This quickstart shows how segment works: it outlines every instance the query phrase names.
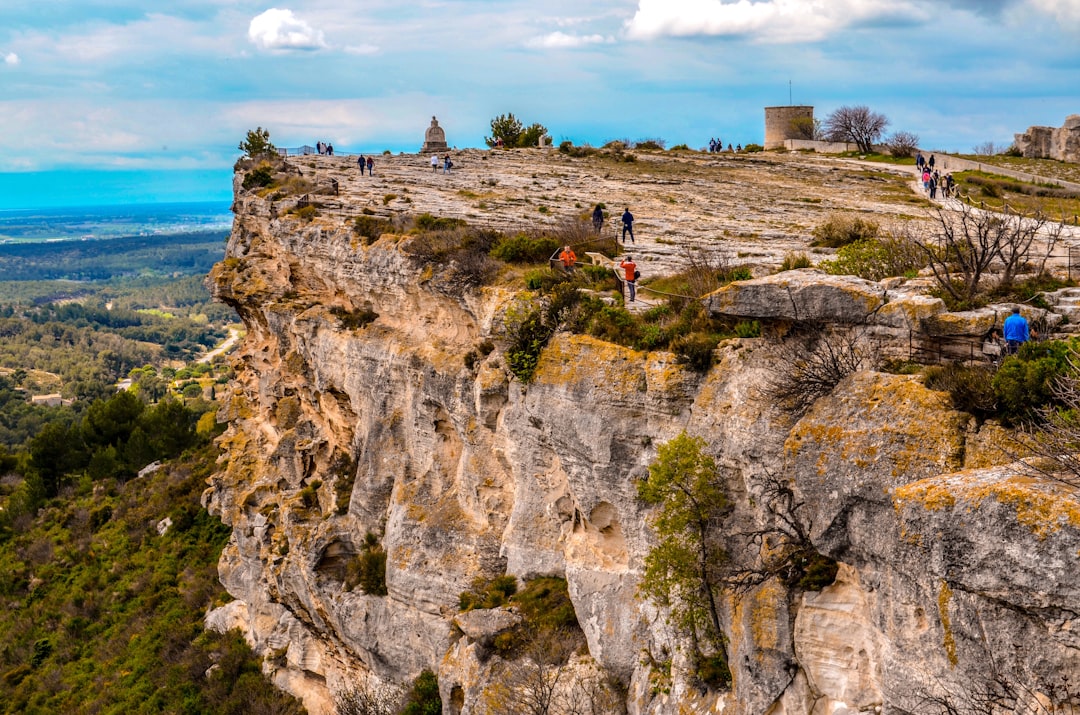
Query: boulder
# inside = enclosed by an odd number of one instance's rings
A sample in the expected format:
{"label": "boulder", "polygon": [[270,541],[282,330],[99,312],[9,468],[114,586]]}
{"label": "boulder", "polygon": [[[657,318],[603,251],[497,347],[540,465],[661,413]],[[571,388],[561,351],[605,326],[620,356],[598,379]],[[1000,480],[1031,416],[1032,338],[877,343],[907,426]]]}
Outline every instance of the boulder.
{"label": "boulder", "polygon": [[712,315],[752,319],[779,319],[795,321],[817,321],[852,324],[863,323],[886,303],[886,291],[881,284],[852,276],[828,275],[817,269],[802,269],[782,272],[768,277],[731,283],[706,297],[706,305]]}

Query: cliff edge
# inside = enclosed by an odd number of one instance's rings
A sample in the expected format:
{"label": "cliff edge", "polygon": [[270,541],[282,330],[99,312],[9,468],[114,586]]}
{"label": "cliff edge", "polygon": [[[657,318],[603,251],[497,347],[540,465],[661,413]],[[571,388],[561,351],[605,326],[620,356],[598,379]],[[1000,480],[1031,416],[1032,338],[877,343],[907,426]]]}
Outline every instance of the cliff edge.
{"label": "cliff edge", "polygon": [[[559,686],[590,712],[798,714],[936,712],[935,703],[963,708],[1005,691],[1017,713],[1032,703],[1050,707],[1069,700],[1068,676],[1079,673],[1080,505],[1075,488],[1012,466],[1002,429],[954,409],[947,394],[928,390],[915,377],[859,370],[795,418],[763,395],[796,332],[723,340],[708,372],[693,372],[668,351],[642,352],[583,335],[558,332],[543,351],[530,384],[512,376],[501,350],[477,350],[486,341],[502,344],[505,315],[519,289],[509,280],[458,291],[409,248],[416,237],[393,231],[366,240],[353,227],[365,203],[343,188],[345,163],[300,173],[324,208],[312,218],[297,213],[301,198],[243,188],[244,170],[236,175],[235,221],[226,256],[209,277],[215,296],[235,307],[247,328],[224,409],[223,461],[203,500],[234,531],[220,563],[221,580],[236,600],[207,615],[213,628],[241,627],[278,685],[300,696],[312,713],[334,713],[334,698],[359,688],[396,688],[428,668],[437,674],[445,713],[504,713],[512,660],[491,643],[519,614],[501,607],[461,613],[460,596],[479,582],[503,575],[563,577],[586,645],[561,667]],[[777,490],[791,496],[786,509],[816,552],[838,563],[832,584],[813,591],[781,574],[762,574],[727,592],[720,605],[731,688],[707,688],[695,674],[685,633],[639,591],[645,557],[658,541],[636,487],[664,443],[685,431],[707,441],[732,506],[721,524],[732,562],[753,573],[762,553],[745,551],[746,533],[777,533]],[[942,306],[868,282],[841,281],[807,272],[787,277],[783,295],[799,295],[801,319],[847,323],[869,316],[879,339],[898,345],[925,316],[943,314]],[[745,282],[715,297],[713,310],[795,324],[800,316],[779,315],[768,296],[778,277]],[[384,589],[357,589],[353,564],[376,545],[385,555]],[[532,171],[568,172],[554,159],[538,150],[527,154]],[[411,211],[433,210],[414,187]],[[331,189],[318,183],[329,172],[343,174]]]}

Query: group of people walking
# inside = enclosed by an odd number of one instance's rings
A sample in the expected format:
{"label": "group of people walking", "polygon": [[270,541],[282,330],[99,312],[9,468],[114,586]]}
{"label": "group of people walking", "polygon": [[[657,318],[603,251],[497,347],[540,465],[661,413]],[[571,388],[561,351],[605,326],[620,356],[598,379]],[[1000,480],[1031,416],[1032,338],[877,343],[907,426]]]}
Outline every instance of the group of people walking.
{"label": "group of people walking", "polygon": [[334,156],[334,149],[332,144],[326,143],[321,141],[317,141],[316,146],[317,153],[320,155]]}
{"label": "group of people walking", "polygon": [[944,178],[935,167],[936,160],[932,153],[927,159],[921,152],[917,152],[915,159],[917,170],[920,175],[923,187],[931,199],[935,199],[940,190],[943,198],[948,198],[954,193],[955,183],[951,173],[945,173]]}
{"label": "group of people walking", "polygon": [[365,157],[363,154],[360,154],[357,161],[362,176],[366,167],[369,176],[373,176],[374,159],[370,156]]}

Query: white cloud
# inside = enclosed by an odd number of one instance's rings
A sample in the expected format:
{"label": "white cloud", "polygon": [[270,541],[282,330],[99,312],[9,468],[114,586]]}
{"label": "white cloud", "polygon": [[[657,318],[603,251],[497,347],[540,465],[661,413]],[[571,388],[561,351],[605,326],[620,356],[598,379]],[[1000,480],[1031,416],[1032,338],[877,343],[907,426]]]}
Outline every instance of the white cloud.
{"label": "white cloud", "polygon": [[295,16],[291,10],[285,9],[271,8],[251,20],[248,32],[249,40],[263,50],[316,50],[327,47],[322,30],[315,30],[306,22]]}
{"label": "white cloud", "polygon": [[648,39],[660,36],[685,36],[704,35],[727,36],[749,36],[759,41],[777,43],[818,41],[843,28],[860,23],[901,19],[924,20],[929,16],[924,7],[919,7],[916,1],[900,2],[885,0],[771,0],[755,2],[747,0],[639,0],[638,10],[626,26],[628,36],[635,39]]}
{"label": "white cloud", "polygon": [[15,52],[10,52],[5,54],[3,60],[5,64],[12,66],[18,65],[21,61],[19,56]]}
{"label": "white cloud", "polygon": [[1029,4],[1034,10],[1051,16],[1059,22],[1071,25],[1075,27],[1080,25],[1080,1],[1076,0],[1029,0]]}
{"label": "white cloud", "polygon": [[575,48],[593,44],[598,44],[614,41],[599,34],[587,35],[570,35],[557,31],[543,36],[534,38],[526,42],[527,46],[536,48],[555,49]]}
{"label": "white cloud", "polygon": [[348,46],[344,47],[344,51],[348,54],[365,56],[375,54],[379,52],[379,48],[377,46],[366,44],[355,46]]}

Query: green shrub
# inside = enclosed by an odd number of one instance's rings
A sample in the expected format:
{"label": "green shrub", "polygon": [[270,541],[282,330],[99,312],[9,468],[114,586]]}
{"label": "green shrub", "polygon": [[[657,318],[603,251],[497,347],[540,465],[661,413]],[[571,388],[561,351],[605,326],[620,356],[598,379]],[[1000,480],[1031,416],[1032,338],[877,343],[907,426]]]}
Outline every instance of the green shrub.
{"label": "green shrub", "polygon": [[437,677],[432,671],[425,669],[415,680],[405,700],[401,715],[442,715],[442,704]]}
{"label": "green shrub", "polygon": [[392,224],[387,220],[375,218],[369,215],[358,216],[354,221],[353,229],[356,234],[366,239],[365,243],[369,244],[377,240],[385,233],[392,232]]}
{"label": "green shrub", "polygon": [[753,274],[750,268],[746,266],[737,266],[725,272],[722,276],[722,280],[727,283],[738,281],[750,280],[753,279]]}
{"label": "green shrub", "polygon": [[524,277],[525,285],[528,290],[538,291],[542,288],[544,277],[550,272],[545,269],[535,269],[527,272]]}
{"label": "green shrub", "polygon": [[291,213],[301,220],[309,222],[313,220],[318,214],[318,210],[316,206],[310,204],[305,206],[292,209],[290,213]]}
{"label": "green shrub", "polygon": [[720,690],[730,687],[733,681],[726,655],[722,649],[709,656],[698,654],[695,660],[694,674],[697,679],[707,686],[715,690]]}
{"label": "green shrub", "polygon": [[336,510],[337,514],[342,515],[347,514],[350,502],[356,474],[355,464],[351,455],[339,450],[335,455],[328,468],[328,474],[333,477]]}
{"label": "green shrub", "polygon": [[382,203],[383,201],[384,206],[389,204],[392,201],[397,198],[397,195],[393,193],[388,193],[383,196]]}
{"label": "green shrub", "polygon": [[640,337],[637,324],[632,314],[623,307],[606,305],[593,315],[588,327],[588,333],[593,336],[607,341],[625,345],[631,345]]}
{"label": "green shrub", "polygon": [[831,216],[824,222],[812,230],[813,239],[811,246],[838,248],[857,241],[877,238],[879,231],[879,225],[875,222],[848,214],[837,214]]}
{"label": "green shrub", "polygon": [[436,217],[429,213],[422,213],[414,218],[414,225],[415,229],[422,232],[445,231],[450,231],[467,226],[467,222],[463,219],[440,217]]}
{"label": "green shrub", "polygon": [[333,307],[330,311],[337,319],[341,321],[342,327],[348,330],[357,330],[364,327],[378,319],[379,314],[373,311],[369,305],[365,305],[365,307],[350,311],[340,306]]}
{"label": "green shrub", "polygon": [[669,149],[669,151],[691,151],[690,147],[687,144],[683,143],[674,146]]}
{"label": "green shrub", "polygon": [[734,329],[737,336],[741,338],[756,338],[761,336],[761,326],[759,321],[754,320],[752,321],[741,321],[735,325]]}
{"label": "green shrub", "polygon": [[785,256],[780,268],[780,272],[799,269],[810,268],[812,265],[810,258],[804,253],[800,253],[788,252]]}
{"label": "green shrub", "polygon": [[262,163],[246,175],[242,182],[242,187],[246,190],[250,190],[256,188],[268,187],[274,183],[274,172],[272,166],[266,163]]}
{"label": "green shrub", "polygon": [[663,150],[666,145],[666,141],[659,138],[652,138],[635,142],[634,147],[635,149],[646,150]]}
{"label": "green shrub", "polygon": [[785,582],[788,586],[804,591],[818,591],[833,584],[838,570],[838,563],[833,559],[818,552],[811,547],[807,546],[790,555],[787,560],[787,570]]}
{"label": "green shrub", "polygon": [[926,264],[925,253],[914,241],[905,237],[892,236],[878,239],[862,239],[845,245],[838,249],[835,259],[821,262],[818,267],[832,275],[851,275],[875,281],[888,277],[913,275]]}
{"label": "green shrub", "polygon": [[476,609],[484,609],[497,608],[508,604],[511,598],[517,591],[517,578],[512,575],[504,575],[488,580],[478,576],[472,583],[470,589],[459,594],[459,608],[461,612],[465,612]]}
{"label": "green shrub", "polygon": [[318,491],[322,484],[321,480],[316,479],[301,489],[299,496],[304,507],[310,509],[319,505],[318,495]]}
{"label": "green shrub", "polygon": [[743,151],[747,153],[756,153],[764,151],[764,148],[761,144],[751,143],[744,146]]}
{"label": "green shrub", "polygon": [[710,333],[693,333],[677,339],[671,346],[677,356],[677,361],[699,372],[707,372],[712,366],[715,360],[715,351],[718,341],[718,336]]}
{"label": "green shrub", "polygon": [[510,236],[505,236],[498,241],[490,254],[494,258],[510,263],[538,263],[547,261],[554,253],[558,252],[561,246],[557,239],[549,236],[530,236],[523,233],[518,233]]}
{"label": "green shrub", "polygon": [[1077,341],[1050,341],[1042,343],[1025,343],[1016,355],[1007,357],[993,377],[993,391],[996,398],[1000,416],[1008,423],[1024,422],[1035,419],[1040,409],[1055,404],[1054,386],[1057,379],[1067,374],[1070,369],[1069,358],[1077,347]]}
{"label": "green shrub", "polygon": [[541,352],[554,331],[543,324],[543,313],[539,306],[523,300],[511,308],[507,314],[507,338],[508,342],[504,355],[510,370],[522,383],[530,382],[537,366]]}
{"label": "green shrub", "polygon": [[954,407],[982,419],[992,416],[997,410],[997,401],[992,383],[994,371],[988,366],[967,366],[959,363],[943,366],[929,366],[924,373],[924,384],[929,389],[947,392],[951,395]]}
{"label": "green shrub", "polygon": [[364,594],[379,596],[385,596],[388,592],[386,584],[386,566],[387,554],[380,544],[377,536],[370,532],[365,535],[364,544],[359,554],[346,565],[345,585],[347,589],[359,588]]}

